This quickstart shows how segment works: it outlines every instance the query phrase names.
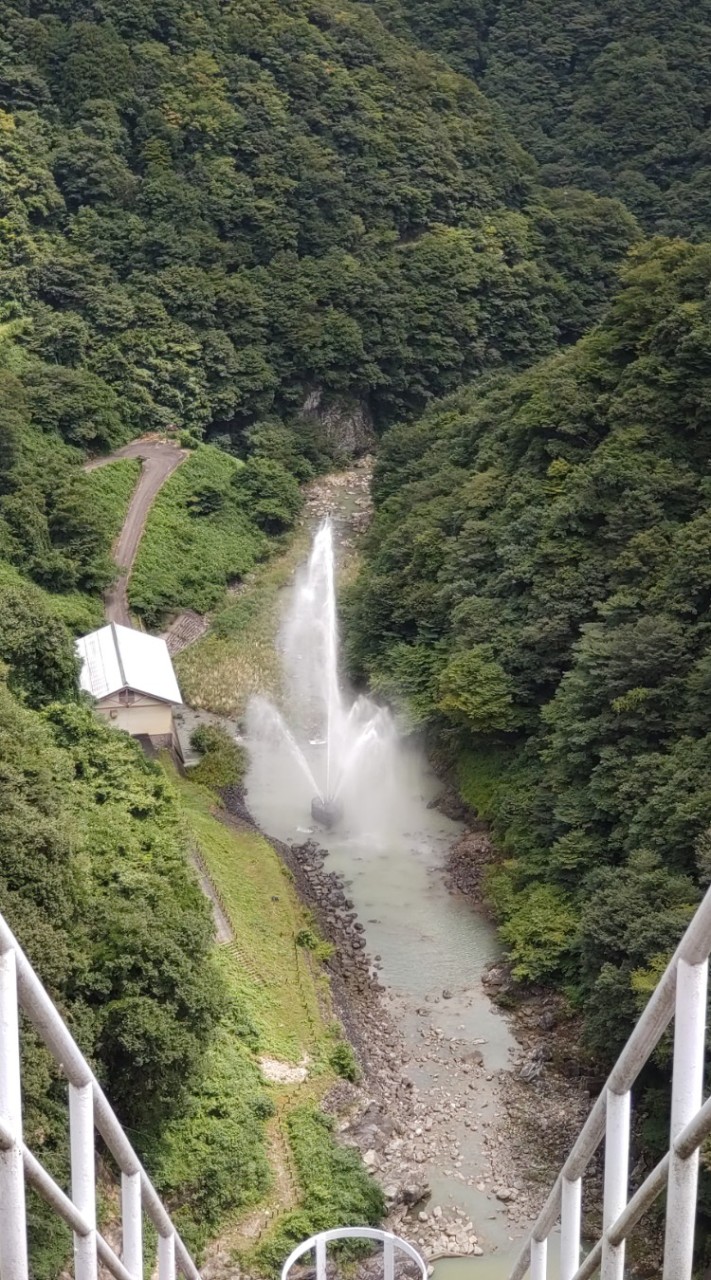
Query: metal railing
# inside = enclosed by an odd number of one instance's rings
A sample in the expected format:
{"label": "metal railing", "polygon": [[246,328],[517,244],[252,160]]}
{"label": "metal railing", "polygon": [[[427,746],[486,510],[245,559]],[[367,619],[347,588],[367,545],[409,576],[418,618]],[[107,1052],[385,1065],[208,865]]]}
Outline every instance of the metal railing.
{"label": "metal railing", "polygon": [[313,1250],[315,1252],[316,1280],[327,1280],[327,1243],[347,1239],[361,1239],[383,1242],[383,1270],[384,1280],[395,1280],[395,1255],[398,1250],[416,1263],[419,1269],[421,1280],[428,1280],[426,1264],[416,1249],[406,1241],[390,1233],[376,1228],[358,1227],[349,1227],[324,1231],[310,1238],[297,1246],[288,1257],[282,1268],[281,1280],[288,1280],[292,1266],[302,1257]]}
{"label": "metal railing", "polygon": [[[96,1280],[99,1260],[116,1280],[143,1280],[143,1214],[150,1220],[158,1234],[158,1280],[175,1280],[177,1268],[187,1280],[200,1280],[199,1273],[83,1055],[2,916],[0,914],[0,1280],[28,1280],[28,1249],[24,1183],[29,1183],[74,1232],[74,1274],[77,1280]],[[23,1142],[19,1008],[25,1013],[68,1080],[71,1176],[71,1195],[67,1195]],[[100,1134],[121,1172],[121,1257],[116,1254],[96,1228],[95,1129]]]}
{"label": "metal railing", "polygon": [[[599,1272],[602,1280],[624,1280],[625,1241],[657,1197],[666,1189],[666,1215],[662,1280],[691,1280],[700,1146],[711,1131],[711,1098],[702,1103],[709,951],[711,947],[711,888],[699,907],[611,1073],[555,1183],[509,1279],[522,1280],[530,1272],[531,1280],[547,1280],[547,1240],[560,1222],[560,1280],[585,1280]],[[673,1017],[674,1039],[669,1150],[628,1201],[631,1088],[656,1047]],[[581,1207],[583,1174],[605,1137],[602,1234],[581,1262]]]}

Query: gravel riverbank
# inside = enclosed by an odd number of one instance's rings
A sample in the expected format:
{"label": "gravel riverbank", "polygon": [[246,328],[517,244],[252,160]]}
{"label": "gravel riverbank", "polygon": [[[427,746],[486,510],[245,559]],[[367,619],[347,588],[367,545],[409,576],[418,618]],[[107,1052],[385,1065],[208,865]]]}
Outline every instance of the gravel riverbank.
{"label": "gravel riverbank", "polygon": [[[419,1048],[414,1052],[401,1031],[406,1012],[401,1001],[383,988],[378,975],[378,958],[367,956],[364,924],[359,921],[341,877],[327,868],[327,855],[312,841],[294,845],[272,841],[294,876],[299,895],[314,913],[324,936],[334,945],[334,954],[327,963],[337,1010],[360,1060],[364,1076],[357,1086],[342,1082],[333,1088],[324,1105],[335,1117],[342,1141],[357,1146],[369,1168],[385,1190],[389,1211],[387,1225],[419,1246],[430,1261],[441,1256],[480,1256],[487,1251],[487,1223],[476,1221],[460,1205],[434,1202],[425,1169],[434,1164],[463,1186],[475,1187],[488,1202],[491,1218],[504,1213],[512,1232],[527,1222],[533,1213],[529,1188],[511,1158],[511,1122],[502,1100],[502,1073],[487,1072],[480,1048],[439,1029],[437,1004],[448,1000],[447,992],[416,1011],[420,1019]],[[474,1169],[464,1158],[464,1138],[469,1132],[479,1132],[482,1155]],[[416,1083],[419,1068],[426,1066],[435,1076],[434,1087],[423,1089]],[[243,803],[233,796],[229,807],[248,818]]]}

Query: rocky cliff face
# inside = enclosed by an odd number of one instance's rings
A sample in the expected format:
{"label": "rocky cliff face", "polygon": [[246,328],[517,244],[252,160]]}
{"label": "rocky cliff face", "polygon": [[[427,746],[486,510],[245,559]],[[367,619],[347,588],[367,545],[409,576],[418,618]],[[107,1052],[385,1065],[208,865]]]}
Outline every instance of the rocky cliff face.
{"label": "rocky cliff face", "polygon": [[328,443],[336,454],[345,459],[357,457],[370,452],[375,442],[375,434],[373,420],[368,406],[365,402],[345,397],[330,396],[320,387],[315,387],[305,399],[301,411],[304,417],[319,422],[323,427]]}

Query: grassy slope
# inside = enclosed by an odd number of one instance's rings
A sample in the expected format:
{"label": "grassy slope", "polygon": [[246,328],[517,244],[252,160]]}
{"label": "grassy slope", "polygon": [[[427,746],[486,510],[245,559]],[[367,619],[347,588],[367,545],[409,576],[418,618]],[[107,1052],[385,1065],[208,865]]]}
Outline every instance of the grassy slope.
{"label": "grassy slope", "polygon": [[150,512],[131,576],[128,590],[130,607],[143,616],[149,627],[157,626],[167,612],[188,608],[204,612],[217,605],[229,581],[240,578],[252,568],[265,549],[266,539],[254,525],[231,482],[243,463],[213,446],[201,445],[168,480],[160,491]]}
{"label": "grassy slope", "polygon": [[177,656],[176,667],[184,698],[192,706],[227,715],[239,715],[244,712],[249,697],[256,692],[273,694],[278,687],[279,665],[274,640],[278,625],[281,592],[303,559],[309,543],[309,532],[305,525],[300,527],[287,549],[257,569],[238,595],[228,596],[214,616],[209,634]]}
{"label": "grassy slope", "polygon": [[0,560],[0,586],[22,587],[34,595],[40,596],[48,611],[64,622],[75,635],[83,634],[101,625],[103,621],[103,604],[100,598],[76,591],[57,594],[45,590],[23,576],[17,568],[5,561]]}
{"label": "grassy slope", "polygon": [[247,828],[224,823],[213,815],[214,804],[209,793],[183,779],[178,784],[186,821],[234,931],[234,941],[220,948],[220,960],[232,988],[237,992],[258,1032],[260,1052],[297,1064],[304,1054],[318,1058],[328,1015],[328,989],[325,979],[309,962],[309,953],[295,945],[296,934],[309,923],[308,914],[297,898],[286,869],[270,844],[258,833]]}
{"label": "grassy slope", "polygon": [[[316,1108],[336,1076],[329,1060],[342,1031],[333,1016],[327,979],[313,953],[295,944],[298,932],[314,924],[297,897],[287,870],[270,844],[255,831],[219,817],[212,794],[186,779],[175,778],[187,829],[217,891],[236,940],[218,947],[217,959],[234,999],[251,1048],[236,1045],[234,1034],[213,1050],[204,1094],[225,1098],[225,1082],[239,1092],[244,1116],[232,1139],[244,1146],[238,1162],[243,1173],[238,1195],[223,1204],[218,1220],[201,1221],[199,1197],[177,1213],[187,1236],[200,1244],[219,1233],[220,1247],[249,1258],[250,1270],[273,1275],[295,1242],[321,1226],[336,1226],[343,1220],[374,1221],[381,1213],[380,1194],[355,1153],[341,1151]],[[195,1113],[169,1134],[169,1149],[161,1167],[162,1185],[184,1187],[191,1163],[199,1164],[203,1148],[199,1132],[210,1113],[198,1098]],[[256,1077],[256,1054],[295,1064],[309,1058],[309,1077],[301,1084],[264,1084]],[[273,1116],[260,1126],[254,1125],[254,1109],[266,1115],[259,1093],[270,1098]],[[234,1119],[231,1113],[221,1122],[230,1134]],[[309,1159],[304,1159],[305,1132],[310,1144]],[[324,1170],[327,1174],[328,1196],[323,1195]]]}
{"label": "grassy slope", "polygon": [[90,486],[92,505],[98,510],[103,524],[112,542],[118,535],[122,527],[141,469],[141,462],[137,459],[121,459],[88,472],[87,479]]}

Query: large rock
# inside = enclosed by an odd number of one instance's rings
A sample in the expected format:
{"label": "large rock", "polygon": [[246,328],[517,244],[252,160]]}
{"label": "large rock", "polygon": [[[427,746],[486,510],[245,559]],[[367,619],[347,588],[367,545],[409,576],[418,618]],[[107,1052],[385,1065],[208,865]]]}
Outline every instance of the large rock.
{"label": "large rock", "polygon": [[321,387],[316,387],[307,396],[301,408],[302,417],[319,422],[323,427],[328,443],[334,451],[345,459],[357,457],[367,453],[374,447],[375,434],[372,416],[366,403],[343,397],[327,396]]}

